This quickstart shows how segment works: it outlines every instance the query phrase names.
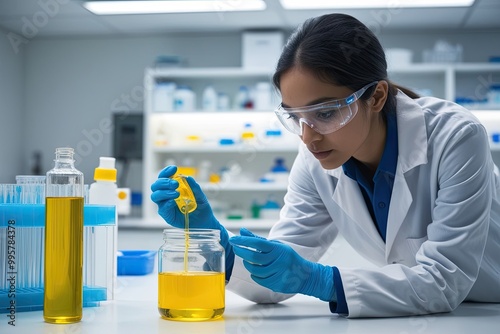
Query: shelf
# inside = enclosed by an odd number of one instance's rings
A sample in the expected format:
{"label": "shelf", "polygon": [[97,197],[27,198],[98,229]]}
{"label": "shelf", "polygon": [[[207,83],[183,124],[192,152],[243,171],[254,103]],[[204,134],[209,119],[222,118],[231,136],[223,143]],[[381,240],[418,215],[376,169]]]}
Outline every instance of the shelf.
{"label": "shelf", "polygon": [[[147,74],[157,77],[180,78],[242,78],[271,77],[275,73],[271,70],[261,69],[248,69],[236,67],[219,67],[217,68],[164,68],[148,69]],[[449,70],[460,72],[500,71],[500,64],[496,63],[455,63],[451,64],[431,63],[412,63],[406,66],[402,66],[392,67],[388,69],[389,72],[400,73],[437,73]]]}
{"label": "shelf", "polygon": [[459,72],[496,72],[496,71],[500,72],[500,63],[461,63],[453,66],[454,70],[458,73]]}
{"label": "shelf", "polygon": [[[123,217],[119,219],[118,228],[129,229],[162,229],[169,228],[169,226],[164,220],[159,217],[149,218],[151,219],[131,218]],[[237,230],[242,227],[245,227],[249,229],[256,229],[269,230],[274,224],[277,220],[261,219],[245,219],[237,220],[219,219],[219,221],[226,229],[231,230]]]}
{"label": "shelf", "polygon": [[272,109],[266,110],[268,109],[239,109],[232,108],[224,110],[209,111],[201,109],[197,109],[190,111],[179,111],[159,112],[155,111],[151,113],[153,117],[161,117],[161,115],[168,115],[166,116],[175,115],[182,115],[191,114],[194,116],[198,117],[203,114],[210,114],[215,117],[223,115],[223,116],[227,116],[227,114],[242,113],[248,112],[249,113],[266,113],[266,115],[274,117],[274,110]]}
{"label": "shelf", "polygon": [[490,142],[490,150],[493,152],[500,152],[500,144],[496,143],[496,144]]}
{"label": "shelf", "polygon": [[298,152],[298,146],[281,146],[277,145],[273,146],[257,146],[259,145],[251,146],[236,145],[226,146],[205,146],[201,145],[197,146],[174,146],[156,147],[152,150],[157,153],[231,153],[252,152],[273,153],[294,152]]}
{"label": "shelf", "polygon": [[500,105],[494,104],[460,104],[460,105],[474,113],[475,112],[495,112],[499,114],[500,116]]}
{"label": "shelf", "polygon": [[219,191],[287,191],[287,183],[270,182],[266,183],[254,182],[240,182],[226,183],[223,182],[219,183],[200,183],[201,188],[206,190],[215,189]]}
{"label": "shelf", "polygon": [[406,66],[400,66],[388,68],[388,72],[393,73],[443,73],[447,71],[462,72],[475,72],[496,71],[500,71],[500,63],[461,63],[451,64],[417,63],[413,63]]}
{"label": "shelf", "polygon": [[424,74],[435,73],[444,73],[448,70],[452,70],[452,65],[446,64],[432,64],[416,63],[418,64],[413,63],[406,66],[389,67],[388,70],[389,73],[420,73]]}
{"label": "shelf", "polygon": [[253,78],[266,77],[270,78],[273,74],[273,70],[261,69],[252,69],[225,67],[220,67],[218,68],[164,68],[148,69],[145,75],[151,75],[157,77],[168,77],[169,79],[188,78],[194,78],[198,79],[203,78],[208,78],[212,79],[217,78],[221,79],[232,78]]}

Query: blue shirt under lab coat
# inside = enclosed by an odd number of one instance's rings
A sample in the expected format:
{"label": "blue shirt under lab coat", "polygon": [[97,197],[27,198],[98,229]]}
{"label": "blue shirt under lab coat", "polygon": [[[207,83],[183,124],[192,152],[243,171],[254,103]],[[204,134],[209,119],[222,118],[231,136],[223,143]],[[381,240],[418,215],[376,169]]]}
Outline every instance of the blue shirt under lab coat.
{"label": "blue shirt under lab coat", "polygon": [[[382,157],[378,167],[372,179],[368,177],[364,166],[354,158],[352,158],[342,165],[344,173],[349,177],[357,182],[363,195],[366,204],[377,229],[385,242],[386,236],[387,222],[389,207],[394,181],[396,171],[398,152],[397,123],[395,115],[388,115],[387,120],[387,128],[386,141]],[[334,285],[337,297],[337,303],[330,303],[330,307],[333,312],[341,314],[348,314],[348,309],[343,288],[341,277],[338,269],[333,266],[334,278]]]}

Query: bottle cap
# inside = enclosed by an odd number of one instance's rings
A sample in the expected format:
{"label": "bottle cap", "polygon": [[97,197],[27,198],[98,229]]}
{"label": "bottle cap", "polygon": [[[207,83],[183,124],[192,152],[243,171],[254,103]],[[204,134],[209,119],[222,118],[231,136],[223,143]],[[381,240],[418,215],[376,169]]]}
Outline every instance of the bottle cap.
{"label": "bottle cap", "polygon": [[94,176],[94,180],[98,181],[109,181],[116,182],[117,172],[115,168],[115,158],[107,157],[100,157],[100,162],[99,167],[95,169]]}
{"label": "bottle cap", "polygon": [[284,159],[282,158],[276,158],[275,161],[275,165],[271,168],[271,172],[288,172],[288,170],[284,164]]}
{"label": "bottle cap", "polygon": [[69,147],[63,147],[59,148],[56,148],[56,153],[55,151],[56,156],[56,160],[65,161],[73,161],[74,149]]}

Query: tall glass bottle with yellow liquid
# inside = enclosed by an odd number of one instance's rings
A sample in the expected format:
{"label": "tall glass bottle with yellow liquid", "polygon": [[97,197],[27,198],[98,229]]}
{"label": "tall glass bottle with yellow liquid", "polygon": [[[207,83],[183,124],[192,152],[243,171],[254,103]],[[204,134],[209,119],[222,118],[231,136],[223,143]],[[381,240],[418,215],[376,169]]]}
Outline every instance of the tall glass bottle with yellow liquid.
{"label": "tall glass bottle with yellow liquid", "polygon": [[45,322],[61,324],[78,322],[82,319],[83,277],[82,267],[83,263],[83,218],[84,196],[84,178],[82,173],[75,168],[73,156],[75,151],[71,148],[56,148],[55,167],[46,173],[46,212],[45,235],[44,280],[44,307],[43,314]]}

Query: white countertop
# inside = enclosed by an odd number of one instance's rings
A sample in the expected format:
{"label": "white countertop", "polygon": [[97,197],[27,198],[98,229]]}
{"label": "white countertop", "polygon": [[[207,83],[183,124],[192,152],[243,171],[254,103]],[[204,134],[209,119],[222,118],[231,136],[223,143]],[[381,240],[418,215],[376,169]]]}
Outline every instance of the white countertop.
{"label": "white countertop", "polygon": [[145,276],[119,276],[115,300],[102,303],[100,307],[84,308],[84,316],[80,323],[68,325],[58,325],[48,324],[43,321],[42,311],[16,313],[16,327],[9,326],[6,314],[0,314],[0,334],[19,333],[68,334],[100,333],[117,334],[137,333],[144,334],[157,333],[236,334],[297,333],[361,333],[365,334],[386,333],[406,334],[411,333],[475,333],[499,333],[500,315],[500,304],[477,304],[465,303],[452,313],[427,316],[373,319],[348,319],[329,313],[328,304],[311,297],[298,295],[280,304],[270,305],[256,305],[228,291],[226,295],[226,307],[223,320],[193,323],[170,321],[161,319],[157,310],[157,277],[155,273]]}

